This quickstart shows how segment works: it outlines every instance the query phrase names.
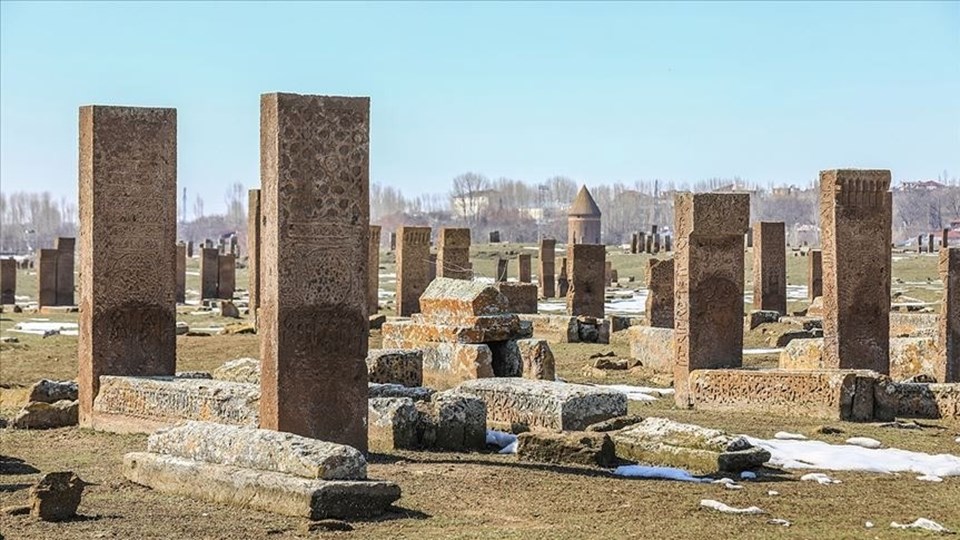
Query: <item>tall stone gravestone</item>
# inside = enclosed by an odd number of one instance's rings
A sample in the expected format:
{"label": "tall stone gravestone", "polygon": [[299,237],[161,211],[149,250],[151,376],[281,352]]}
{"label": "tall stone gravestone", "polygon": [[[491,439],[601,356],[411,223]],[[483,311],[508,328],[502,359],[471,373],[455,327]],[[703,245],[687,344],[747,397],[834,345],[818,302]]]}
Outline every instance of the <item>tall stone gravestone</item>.
{"label": "tall stone gravestone", "polygon": [[261,235],[262,220],[261,199],[261,189],[250,189],[248,193],[247,245],[247,271],[249,303],[249,311],[255,325],[257,320],[257,311],[259,307],[261,295],[260,270]]}
{"label": "tall stone gravestone", "polygon": [[217,273],[217,293],[216,297],[220,299],[231,300],[235,292],[236,278],[236,256],[232,254],[229,253],[218,256]]}
{"label": "tall stone gravestone", "polygon": [[369,99],[273,93],[261,95],[261,191],[262,203],[261,302],[259,322],[261,363],[260,427],[352,446],[365,453],[367,449],[367,318],[369,207]]}
{"label": "tall stone gravestone", "polygon": [[540,291],[540,296],[544,298],[552,298],[556,296],[555,283],[555,276],[556,254],[555,247],[557,242],[553,239],[541,239],[539,247],[538,257],[539,265],[538,279]]}
{"label": "tall stone gravestone", "polygon": [[950,383],[960,383],[960,248],[948,248],[940,249],[939,256],[939,271],[943,284],[944,292],[940,312],[938,316],[941,356],[935,376],[939,382]]}
{"label": "tall stone gravestone", "polygon": [[688,375],[691,371],[699,369],[736,368],[742,366],[744,264],[743,241],[749,220],[749,194],[684,193],[675,196],[676,245],[675,264],[675,350],[674,381],[676,404],[684,408],[689,405]]}
{"label": "tall stone gravestone", "polygon": [[59,253],[57,249],[40,249],[38,255],[37,271],[38,287],[38,302],[39,306],[57,306],[57,264]]}
{"label": "tall stone gravestone", "polygon": [[102,375],[131,376],[171,376],[175,373],[176,273],[177,118],[175,109],[96,106],[83,106],[79,112],[80,312],[78,346],[79,420],[81,426],[94,427],[93,405]]}
{"label": "tall stone gravestone", "polygon": [[531,283],[532,279],[532,262],[530,254],[520,254],[518,257],[518,280],[522,283]]}
{"label": "tall stone gravestone", "polygon": [[212,247],[201,248],[200,267],[200,290],[202,299],[213,299],[219,297],[218,285],[219,281],[219,249]]}
{"label": "tall stone gravestone", "polygon": [[185,303],[186,265],[186,246],[183,242],[176,244],[176,292],[175,297],[177,303]]}
{"label": "tall stone gravestone", "polygon": [[837,369],[870,369],[883,374],[889,374],[889,320],[891,277],[891,249],[892,199],[890,189],[891,173],[887,170],[866,170],[843,169],[820,171],[820,224],[822,233],[824,332],[823,363],[825,367]]}
{"label": "tall stone gravestone", "polygon": [[379,271],[381,226],[372,224],[369,228],[368,251],[368,281],[367,294],[368,314],[373,315],[377,313],[379,309]]}
{"label": "tall stone gravestone", "polygon": [[437,276],[446,278],[459,279],[472,279],[472,273],[470,262],[471,230],[467,228],[445,228],[440,229],[437,259]]}
{"label": "tall stone gravestone", "polygon": [[57,266],[56,305],[65,306],[72,306],[75,302],[75,281],[74,277],[76,242],[75,238],[58,237],[56,242],[57,258]]}
{"label": "tall stone gravestone", "polygon": [[572,244],[567,246],[567,255],[569,262],[569,279],[570,285],[567,294],[567,314],[574,316],[584,316],[600,318],[604,318],[605,284],[605,246],[597,244]]}
{"label": "tall stone gravestone", "polygon": [[16,261],[12,258],[0,259],[0,304],[16,304],[16,278],[17,266]]}
{"label": "tall stone gravestone", "polygon": [[808,262],[808,300],[812,302],[814,298],[822,296],[823,292],[823,278],[822,255],[822,251],[818,249],[813,249],[809,251]]}
{"label": "tall stone gravestone", "polygon": [[430,239],[431,231],[430,227],[420,227],[402,226],[397,233],[397,280],[396,309],[399,316],[407,317],[420,312],[419,299],[430,283]]}
{"label": "tall stone gravestone", "polygon": [[754,225],[753,230],[754,238],[753,261],[753,309],[775,311],[783,315],[787,315],[786,302],[786,259],[785,226],[784,222],[759,222]]}
{"label": "tall stone gravestone", "polygon": [[646,277],[646,285],[648,292],[645,308],[648,326],[674,329],[674,259],[660,260],[652,257],[648,262]]}

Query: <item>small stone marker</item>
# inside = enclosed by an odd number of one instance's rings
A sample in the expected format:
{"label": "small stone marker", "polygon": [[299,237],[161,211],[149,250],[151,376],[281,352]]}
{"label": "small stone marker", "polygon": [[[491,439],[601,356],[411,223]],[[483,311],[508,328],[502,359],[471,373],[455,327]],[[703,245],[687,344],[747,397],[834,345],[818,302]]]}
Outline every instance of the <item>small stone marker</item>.
{"label": "small stone marker", "polygon": [[526,253],[518,255],[518,280],[522,283],[531,283],[532,279],[531,272],[531,255]]}
{"label": "small stone marker", "polygon": [[45,521],[63,521],[76,517],[76,512],[80,503],[85,484],[74,472],[52,472],[44,475],[30,490],[30,513],[32,517]]}

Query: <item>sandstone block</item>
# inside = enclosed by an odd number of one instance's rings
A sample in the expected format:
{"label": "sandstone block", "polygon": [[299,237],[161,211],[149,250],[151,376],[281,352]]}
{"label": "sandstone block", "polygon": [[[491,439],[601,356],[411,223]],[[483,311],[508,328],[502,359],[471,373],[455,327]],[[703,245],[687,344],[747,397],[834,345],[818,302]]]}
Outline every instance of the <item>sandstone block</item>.
{"label": "sandstone block", "polygon": [[39,402],[52,403],[63,400],[73,401],[78,399],[78,386],[76,381],[55,381],[43,379],[32,385],[28,393],[27,402]]}
{"label": "sandstone block", "polygon": [[74,472],[52,472],[44,475],[37,484],[31,487],[29,495],[30,499],[30,513],[34,518],[38,518],[44,521],[62,521],[75,517],[85,484]]}
{"label": "sandstone block", "polygon": [[508,311],[513,313],[534,314],[538,312],[538,289],[536,284],[516,282],[501,282],[497,284],[498,290],[508,299]]}
{"label": "sandstone block", "polygon": [[429,401],[436,390],[426,387],[407,387],[397,384],[386,384],[368,383],[368,398],[408,398],[414,401]]}
{"label": "sandstone block", "polygon": [[422,386],[423,378],[423,354],[421,350],[387,349],[372,349],[368,351],[366,362],[368,369],[368,382],[385,384],[389,383],[412,387]]}
{"label": "sandstone block", "polygon": [[508,299],[493,285],[479,281],[445,278],[438,278],[429,285],[420,297],[420,311],[427,321],[448,325],[471,325],[474,318],[478,317],[510,313]]}
{"label": "sandstone block", "polygon": [[454,390],[435,394],[430,404],[430,412],[426,419],[422,417],[421,421],[425,421],[434,433],[434,439],[429,446],[444,450],[459,451],[481,449],[485,447],[486,437],[487,409],[483,400],[471,395],[466,395]]}
{"label": "sandstone block", "polygon": [[582,430],[591,424],[614,417],[625,415],[627,404],[626,395],[620,392],[591,386],[515,378],[497,378],[466,381],[457,388],[460,392],[478,397],[486,403],[488,421],[506,422],[551,430]]}
{"label": "sandstone block", "polygon": [[10,423],[12,427],[20,429],[50,429],[76,425],[78,421],[79,405],[78,401],[61,400],[53,403],[41,402],[30,402],[20,410]]}
{"label": "sandstone block", "polygon": [[895,408],[894,414],[899,417],[934,419],[960,419],[960,383],[937,384],[909,383],[895,383],[883,387],[879,389],[878,401],[882,400],[887,405]]}
{"label": "sandstone block", "polygon": [[522,376],[529,379],[539,379],[552,381],[556,379],[555,366],[555,360],[552,352],[547,342],[541,339],[524,339],[516,341],[522,365]]}
{"label": "sandstone block", "polygon": [[645,326],[632,326],[627,331],[629,339],[631,357],[641,362],[643,366],[659,371],[672,373],[675,355],[674,348],[674,329]]}
{"label": "sandstone block", "polygon": [[616,460],[616,453],[613,441],[607,433],[581,431],[556,433],[541,431],[522,432],[518,437],[517,454],[519,460],[563,464],[573,464],[603,467],[614,467]]}
{"label": "sandstone block", "polygon": [[214,379],[218,380],[241,383],[258,384],[260,383],[261,364],[259,360],[251,358],[241,358],[228,361],[213,371],[212,375]]}
{"label": "sandstone block", "polygon": [[370,450],[383,452],[398,449],[413,449],[419,447],[417,428],[418,428],[419,413],[413,400],[405,397],[390,397],[386,398],[369,398],[368,416],[369,420],[368,437]]}
{"label": "sandstone block", "polygon": [[781,314],[779,311],[771,310],[752,310],[748,316],[748,329],[752,330],[766,323],[776,323],[780,318]]}
{"label": "sandstone block", "polygon": [[545,339],[551,342],[558,343],[571,343],[579,341],[579,324],[576,317],[565,315],[534,315],[524,314],[520,316],[521,321],[527,321],[533,324],[533,336],[537,338]]}
{"label": "sandstone block", "polygon": [[357,449],[344,445],[326,442],[285,432],[204,422],[189,421],[182,425],[157,431],[148,438],[147,448],[149,452],[188,459],[195,461],[289,474],[306,478],[329,480],[360,480],[366,478],[366,460]]}

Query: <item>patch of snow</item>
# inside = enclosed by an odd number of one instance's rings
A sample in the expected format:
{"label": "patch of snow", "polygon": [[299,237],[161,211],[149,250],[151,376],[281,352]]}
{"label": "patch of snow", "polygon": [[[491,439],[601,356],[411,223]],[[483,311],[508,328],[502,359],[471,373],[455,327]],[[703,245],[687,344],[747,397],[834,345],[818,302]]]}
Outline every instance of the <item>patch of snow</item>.
{"label": "patch of snow", "polygon": [[808,438],[801,434],[786,432],[781,431],[774,434],[774,438],[780,440],[807,440]]}
{"label": "patch of snow", "polygon": [[916,479],[920,481],[939,482],[943,482],[943,479],[941,477],[933,475],[921,475],[923,476],[918,476]]}
{"label": "patch of snow", "polygon": [[509,433],[488,429],[486,433],[486,444],[500,447],[499,453],[504,454],[509,454],[516,453],[517,441],[517,436]]}
{"label": "patch of snow", "polygon": [[625,385],[596,385],[599,387],[607,388],[613,390],[618,391],[627,395],[628,400],[647,402],[657,401],[658,397],[651,394],[656,394],[661,397],[674,394],[673,388],[660,388]]}
{"label": "patch of snow", "polygon": [[78,324],[67,322],[46,322],[50,319],[34,319],[30,321],[24,321],[16,324],[9,330],[10,332],[44,336],[59,335],[78,335]]}
{"label": "patch of snow", "polygon": [[909,524],[902,524],[895,522],[891,523],[889,527],[901,529],[919,529],[941,533],[952,533],[952,531],[944,527],[938,523],[926,518],[921,517]]}
{"label": "patch of snow", "polygon": [[673,480],[687,482],[701,483],[711,481],[708,479],[702,479],[694,476],[686,470],[677,468],[637,465],[624,465],[616,468],[612,473],[617,476],[636,478],[657,479]]}
{"label": "patch of snow", "polygon": [[778,525],[786,527],[789,527],[793,524],[789,521],[784,519],[775,518],[777,519],[771,519],[766,522],[769,524]]}
{"label": "patch of snow", "polygon": [[605,311],[609,313],[640,314],[645,313],[645,307],[646,301],[649,291],[645,289],[633,292],[630,296],[612,300],[605,303]]}
{"label": "patch of snow", "polygon": [[185,274],[191,276],[200,276],[200,272],[194,271],[186,271]]}
{"label": "patch of snow", "polygon": [[957,437],[955,440],[955,442],[960,443],[960,437]]}
{"label": "patch of snow", "polygon": [[565,312],[566,309],[566,305],[561,303],[555,302],[539,302],[538,305],[538,311],[546,313],[551,312]]}
{"label": "patch of snow", "polygon": [[853,437],[846,440],[847,444],[861,447],[871,449],[876,449],[882,447],[882,443],[874,439],[866,437]]}
{"label": "patch of snow", "polygon": [[751,471],[742,471],[740,475],[740,478],[746,480],[752,480],[757,478],[757,474]]}
{"label": "patch of snow", "polygon": [[777,491],[771,490],[767,492],[768,497],[769,496],[778,496],[781,494]]}
{"label": "patch of snow", "polygon": [[867,528],[873,528],[874,526],[874,524],[872,522],[868,521],[866,521],[864,525],[866,529]]}
{"label": "patch of snow", "polygon": [[213,315],[217,313],[212,310],[202,310],[200,311],[194,311],[189,313],[189,315],[198,316],[209,315]]}
{"label": "patch of snow", "polygon": [[726,489],[737,490],[743,489],[744,487],[738,484],[733,480],[728,478],[721,478],[711,482],[714,484],[719,484],[723,485]]}
{"label": "patch of snow", "polygon": [[743,349],[742,352],[743,355],[763,355],[768,354],[779,353],[783,351],[783,348],[756,348],[754,349]]}
{"label": "patch of snow", "polygon": [[808,287],[805,285],[787,285],[786,287],[787,299],[798,300],[806,300],[808,297]]}
{"label": "patch of snow", "polygon": [[700,506],[716,510],[724,513],[739,514],[762,514],[763,510],[755,506],[744,508],[735,508],[718,501],[707,499],[700,500]]}
{"label": "patch of snow", "polygon": [[819,484],[823,485],[836,484],[841,483],[841,481],[834,479],[823,473],[808,473],[800,477],[800,481],[815,481]]}
{"label": "patch of snow", "polygon": [[849,445],[834,445],[817,440],[796,441],[767,440],[745,437],[750,443],[770,451],[772,456],[770,466],[788,469],[815,469],[835,471],[850,471],[884,473],[897,473],[906,472],[943,477],[960,476],[960,456],[945,454],[934,455],[892,448],[870,449]]}
{"label": "patch of snow", "polygon": [[385,278],[397,278],[397,274],[395,273],[383,273],[379,274],[380,279]]}

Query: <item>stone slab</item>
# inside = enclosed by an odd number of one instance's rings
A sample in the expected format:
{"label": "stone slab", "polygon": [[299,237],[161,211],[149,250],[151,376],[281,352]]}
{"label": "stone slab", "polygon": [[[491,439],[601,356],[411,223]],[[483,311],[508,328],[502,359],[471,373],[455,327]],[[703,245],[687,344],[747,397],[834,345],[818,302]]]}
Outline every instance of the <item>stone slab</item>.
{"label": "stone slab", "polygon": [[510,313],[509,300],[492,284],[478,281],[446,278],[436,278],[419,297],[419,310],[426,322],[447,325],[471,325],[477,317],[499,315]]}
{"label": "stone slab", "polygon": [[368,383],[397,384],[410,387],[418,387],[423,385],[423,352],[418,349],[369,349],[366,360],[368,371]]}
{"label": "stone slab", "polygon": [[675,356],[674,345],[674,329],[660,328],[649,326],[631,326],[627,331],[630,347],[630,355],[644,366],[662,373],[672,373]]}
{"label": "stone slab", "polygon": [[508,311],[517,314],[536,314],[538,310],[538,288],[536,284],[525,282],[501,282],[497,284],[498,290],[508,299]]}
{"label": "stone slab", "polygon": [[[890,378],[896,381],[901,381],[920,375],[928,375],[940,382],[945,382],[945,366],[939,353],[936,339],[928,337],[908,337],[906,338],[891,338],[889,347],[890,355]],[[824,339],[819,338],[795,339],[789,342],[780,354],[778,367],[789,370],[807,370],[830,369],[823,360]]]}

